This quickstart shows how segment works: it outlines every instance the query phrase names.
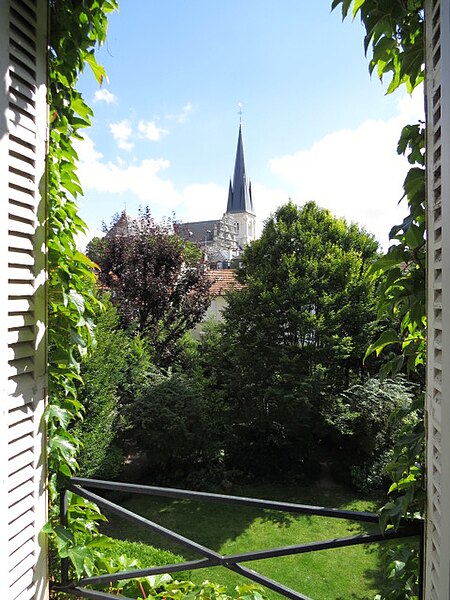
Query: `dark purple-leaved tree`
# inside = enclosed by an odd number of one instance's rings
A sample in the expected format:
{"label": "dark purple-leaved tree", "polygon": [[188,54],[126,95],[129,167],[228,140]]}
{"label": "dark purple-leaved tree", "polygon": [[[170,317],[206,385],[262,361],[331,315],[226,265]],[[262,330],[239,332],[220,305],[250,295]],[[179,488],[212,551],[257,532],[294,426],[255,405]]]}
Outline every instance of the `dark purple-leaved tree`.
{"label": "dark purple-leaved tree", "polygon": [[117,306],[123,327],[134,329],[149,340],[153,349],[155,363],[162,367],[168,367],[179,352],[179,339],[202,319],[210,301],[209,292],[210,285],[202,252],[198,247],[174,234],[171,220],[159,224],[155,221],[148,208],[142,209],[138,218],[132,219],[124,212],[114,220],[104,239],[95,238],[88,246],[87,255],[99,265],[99,283],[110,291],[113,303]]}

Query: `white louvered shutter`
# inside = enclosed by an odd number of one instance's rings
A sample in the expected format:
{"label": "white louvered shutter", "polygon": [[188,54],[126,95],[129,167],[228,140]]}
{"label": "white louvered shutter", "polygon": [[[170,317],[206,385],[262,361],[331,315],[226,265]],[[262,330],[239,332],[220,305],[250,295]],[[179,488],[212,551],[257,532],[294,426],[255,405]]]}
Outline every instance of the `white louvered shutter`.
{"label": "white louvered shutter", "polygon": [[10,600],[40,600],[47,597],[46,566],[47,562],[45,542],[39,532],[45,522],[47,511],[45,453],[45,439],[42,416],[46,398],[46,356],[45,237],[44,233],[45,201],[41,200],[39,189],[45,166],[47,112],[46,103],[46,74],[47,0],[0,0],[0,68],[3,88],[0,98],[0,271],[1,275],[0,296],[0,403],[0,475],[1,479],[0,506],[1,539],[0,546],[1,597]]}
{"label": "white louvered shutter", "polygon": [[426,84],[427,106],[427,169],[428,267],[428,355],[427,378],[427,484],[426,577],[425,599],[430,600],[450,600],[450,586],[450,0],[426,0],[426,57],[427,77]]}

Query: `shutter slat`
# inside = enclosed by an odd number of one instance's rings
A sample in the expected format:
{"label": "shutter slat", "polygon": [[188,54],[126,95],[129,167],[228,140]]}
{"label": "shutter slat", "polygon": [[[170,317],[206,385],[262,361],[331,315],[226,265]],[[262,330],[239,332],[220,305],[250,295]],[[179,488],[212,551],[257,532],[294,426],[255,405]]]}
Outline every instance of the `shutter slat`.
{"label": "shutter slat", "polygon": [[35,335],[33,328],[24,328],[20,329],[13,330],[8,332],[8,336],[7,340],[9,345],[26,342],[34,343],[34,339]]}
{"label": "shutter slat", "polygon": [[22,189],[32,193],[34,191],[35,187],[33,180],[20,172],[14,172],[11,168],[10,172],[9,177],[10,184],[14,185]]}
{"label": "shutter slat", "polygon": [[22,530],[9,540],[9,544],[12,552],[16,552],[14,551],[19,548],[22,544],[26,543],[28,540],[33,539],[34,533],[34,528],[31,522],[30,524],[26,525]]}
{"label": "shutter slat", "polygon": [[22,485],[27,481],[32,481],[34,474],[34,469],[32,464],[28,464],[23,468],[16,472],[8,478],[8,491],[12,491],[13,489],[17,488]]}
{"label": "shutter slat", "polygon": [[8,258],[10,263],[16,265],[33,266],[35,262],[34,258],[32,253],[24,252],[18,252],[11,249],[8,253]]}
{"label": "shutter slat", "polygon": [[33,435],[34,431],[34,424],[32,419],[28,419],[23,421],[16,423],[12,426],[9,427],[9,436],[12,441],[20,439],[25,438],[30,435]]}
{"label": "shutter slat", "polygon": [[29,374],[34,372],[34,364],[32,360],[25,358],[23,359],[11,360],[9,363],[8,377],[15,377],[19,375],[25,374]]}
{"label": "shutter slat", "polygon": [[8,524],[7,533],[8,540],[12,540],[26,527],[30,525],[34,527],[34,516],[33,511],[25,511],[23,515],[18,519],[13,520],[12,522]]}
{"label": "shutter slat", "polygon": [[[14,137],[21,140],[25,143],[34,146],[36,145],[36,132],[23,127],[18,122],[14,121],[15,122],[10,123],[9,128],[10,137]],[[34,195],[32,204],[35,206]]]}
{"label": "shutter slat", "polygon": [[34,274],[32,270],[27,266],[9,266],[8,271],[8,278],[12,280],[22,281],[27,282],[34,282]]}
{"label": "shutter slat", "polygon": [[21,107],[14,102],[10,102],[10,106],[6,112],[7,118],[11,121],[18,123],[24,128],[32,132],[35,130],[35,119],[29,115],[27,111],[23,113]]}
{"label": "shutter slat", "polygon": [[20,94],[25,97],[31,102],[35,104],[36,100],[36,90],[35,86],[26,79],[19,76],[19,74],[13,71],[10,71],[10,90],[16,94]]}
{"label": "shutter slat", "polygon": [[9,460],[10,472],[15,473],[28,466],[29,465],[33,466],[34,457],[33,453],[28,447],[28,449],[15,456]]}
{"label": "shutter slat", "polygon": [[34,235],[35,229],[34,223],[29,223],[31,222],[18,218],[14,218],[14,215],[10,214],[9,217],[9,226],[13,229],[15,233],[20,233],[28,236],[28,239],[33,240],[32,236]]}
{"label": "shutter slat", "polygon": [[34,317],[33,313],[22,312],[17,314],[10,314],[8,317],[8,328],[11,329],[28,326],[34,326]]}
{"label": "shutter slat", "polygon": [[24,313],[33,311],[34,307],[33,299],[29,298],[24,299],[22,298],[11,297],[8,301],[8,312],[13,313],[20,313],[20,312]]}
{"label": "shutter slat", "polygon": [[36,94],[36,87],[34,83],[33,79],[28,70],[21,64],[17,62],[11,62],[9,68],[11,80],[15,77],[27,83]]}
{"label": "shutter slat", "polygon": [[19,155],[23,155],[23,157],[27,159],[33,163],[36,159],[36,150],[34,144],[28,143],[21,139],[11,135],[9,137],[9,147],[10,153],[13,152]]}
{"label": "shutter slat", "polygon": [[12,426],[14,423],[18,423],[33,416],[33,408],[25,404],[13,409],[9,409],[6,419],[8,426]]}
{"label": "shutter slat", "polygon": [[34,553],[29,555],[25,558],[10,572],[9,576],[9,580],[12,594],[16,592],[14,591],[23,589],[24,585],[32,585],[33,581],[33,567],[35,563],[35,558]]}
{"label": "shutter slat", "polygon": [[29,16],[30,14],[34,23],[36,20],[36,0],[11,0],[11,5],[17,9],[18,11],[20,8],[25,6],[28,10]]}
{"label": "shutter slat", "polygon": [[30,555],[34,554],[34,542],[33,538],[30,538],[21,546],[14,552],[10,554],[10,561],[9,565],[11,571],[21,562]]}
{"label": "shutter slat", "polygon": [[34,124],[36,117],[36,112],[34,102],[28,98],[23,96],[15,90],[12,90],[10,94],[10,108],[14,110],[18,110],[25,116],[29,119],[31,119]]}
{"label": "shutter slat", "polygon": [[19,172],[23,173],[22,177],[23,176],[32,181],[34,181],[34,167],[29,160],[25,157],[21,158],[10,153],[9,160],[9,166]]}
{"label": "shutter slat", "polygon": [[[13,375],[8,378],[8,382],[7,389],[10,394],[16,393],[17,394],[14,398],[14,402],[9,404],[16,406],[22,405],[34,402],[39,395],[40,390],[36,391],[35,378],[33,372],[28,373],[15,376]],[[44,396],[40,400],[45,401]],[[20,389],[20,393],[16,391]]]}
{"label": "shutter slat", "polygon": [[[32,237],[21,232],[17,231],[9,231],[8,242],[11,250],[22,250],[29,251],[31,254],[33,250],[33,241]],[[9,295],[14,295],[13,293]]]}
{"label": "shutter slat", "polygon": [[[13,198],[9,198],[9,207],[8,220],[9,229],[18,231],[27,235],[32,239],[34,235],[37,224],[36,216],[31,207],[18,201],[15,201]],[[33,230],[29,228],[33,226]]]}
{"label": "shutter slat", "polygon": [[16,296],[20,297],[27,296],[32,297],[34,293],[34,286],[27,281],[17,282],[13,280],[10,280],[10,287],[9,285],[11,296]]}
{"label": "shutter slat", "polygon": [[32,479],[24,482],[20,485],[8,493],[8,498],[9,506],[13,506],[20,502],[24,498],[28,496],[33,497],[34,489],[34,483]]}
{"label": "shutter slat", "polygon": [[28,496],[33,497],[34,491],[34,485],[33,480],[29,480],[23,482],[20,486],[9,492],[8,497],[8,501],[10,507],[16,504],[24,498]]}
{"label": "shutter slat", "polygon": [[18,502],[12,506],[10,506],[8,512],[8,516],[10,520],[10,525],[21,516],[29,510],[33,508],[34,503],[34,499],[32,495],[30,495],[23,498]]}
{"label": "shutter slat", "polygon": [[11,362],[23,360],[28,359],[32,360],[34,356],[34,345],[31,343],[26,342],[22,343],[18,343],[10,346],[8,350],[8,360]]}

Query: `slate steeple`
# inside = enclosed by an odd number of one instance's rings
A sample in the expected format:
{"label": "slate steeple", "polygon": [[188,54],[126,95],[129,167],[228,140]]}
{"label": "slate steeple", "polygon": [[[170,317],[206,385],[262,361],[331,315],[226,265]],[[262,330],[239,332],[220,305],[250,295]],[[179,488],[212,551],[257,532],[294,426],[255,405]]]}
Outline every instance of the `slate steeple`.
{"label": "slate steeple", "polygon": [[244,155],[242,137],[242,128],[240,123],[234,171],[233,181],[230,180],[227,208],[227,213],[239,213],[244,212],[254,214],[252,195],[251,188],[251,183],[247,181],[247,177],[245,167]]}

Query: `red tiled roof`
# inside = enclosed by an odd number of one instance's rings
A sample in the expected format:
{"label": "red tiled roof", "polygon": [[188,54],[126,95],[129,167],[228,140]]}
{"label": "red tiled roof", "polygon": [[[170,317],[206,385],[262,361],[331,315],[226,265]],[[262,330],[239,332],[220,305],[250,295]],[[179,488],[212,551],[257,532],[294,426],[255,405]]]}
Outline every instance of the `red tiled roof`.
{"label": "red tiled roof", "polygon": [[212,283],[210,291],[213,296],[220,296],[233,289],[237,290],[242,289],[243,285],[236,281],[236,275],[234,269],[212,269],[208,271],[208,276]]}

